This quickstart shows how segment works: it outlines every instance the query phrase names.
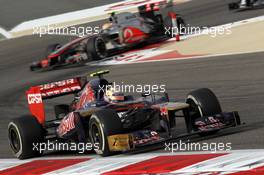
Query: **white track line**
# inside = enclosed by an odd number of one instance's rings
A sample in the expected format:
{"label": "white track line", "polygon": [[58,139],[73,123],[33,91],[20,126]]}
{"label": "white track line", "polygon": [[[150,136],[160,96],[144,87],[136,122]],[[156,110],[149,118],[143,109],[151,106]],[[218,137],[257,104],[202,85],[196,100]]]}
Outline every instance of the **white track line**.
{"label": "white track line", "polygon": [[6,38],[11,38],[11,34],[7,31],[4,29],[0,27],[0,34],[1,34]]}

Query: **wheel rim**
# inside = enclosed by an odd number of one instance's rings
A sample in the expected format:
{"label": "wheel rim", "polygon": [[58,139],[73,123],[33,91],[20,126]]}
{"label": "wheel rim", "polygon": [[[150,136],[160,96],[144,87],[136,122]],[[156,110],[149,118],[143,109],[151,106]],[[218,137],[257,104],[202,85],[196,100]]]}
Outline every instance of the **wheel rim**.
{"label": "wheel rim", "polygon": [[191,99],[187,99],[187,102],[190,106],[189,110],[192,114],[193,112],[193,115],[201,117],[202,116],[199,109],[197,104]]}
{"label": "wheel rim", "polygon": [[101,58],[105,58],[106,56],[106,48],[105,43],[101,38],[97,38],[96,41],[95,48],[97,53]]}
{"label": "wheel rim", "polygon": [[99,144],[99,148],[101,149],[102,147],[102,136],[99,126],[97,124],[93,123],[91,127],[91,139],[93,143],[93,144],[97,144],[95,143]]}
{"label": "wheel rim", "polygon": [[10,144],[12,149],[15,153],[19,152],[20,148],[20,141],[19,136],[15,128],[11,127],[9,131],[9,136]]}

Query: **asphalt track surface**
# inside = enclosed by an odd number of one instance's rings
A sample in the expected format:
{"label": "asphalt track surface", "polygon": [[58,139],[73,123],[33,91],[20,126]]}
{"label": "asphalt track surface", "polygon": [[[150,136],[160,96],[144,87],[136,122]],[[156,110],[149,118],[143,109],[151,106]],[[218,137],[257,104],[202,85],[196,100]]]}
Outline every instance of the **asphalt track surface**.
{"label": "asphalt track surface", "polygon": [[[70,39],[65,37],[51,36],[40,38],[36,36],[29,36],[0,42],[0,78],[1,82],[0,91],[0,109],[1,113],[0,122],[0,158],[13,157],[8,145],[7,136],[7,125],[10,119],[28,113],[24,92],[31,86],[48,82],[85,74],[100,69],[109,69],[112,73],[106,77],[110,80],[130,84],[165,84],[170,96],[180,99],[184,99],[187,93],[197,88],[204,87],[211,88],[217,95],[223,107],[226,111],[239,110],[242,120],[247,124],[238,129],[233,129],[228,132],[222,132],[215,137],[205,138],[201,142],[231,142],[233,149],[263,148],[264,142],[264,118],[263,114],[264,110],[264,95],[263,91],[264,87],[264,72],[263,68],[264,64],[264,53],[245,54],[232,56],[225,56],[210,58],[201,58],[197,59],[148,63],[102,67],[92,67],[88,66],[67,68],[48,72],[30,72],[28,67],[31,62],[41,57],[47,45],[56,42],[64,42]],[[220,0],[197,0],[177,7],[182,15],[184,15],[189,24],[199,26],[212,26],[257,16],[264,14],[264,10],[248,11],[237,13],[227,11],[226,1]],[[47,110],[51,110],[53,105],[61,102],[57,101],[47,104]],[[182,132],[183,127],[179,124],[179,132]],[[88,25],[98,25],[98,23],[92,23]]]}

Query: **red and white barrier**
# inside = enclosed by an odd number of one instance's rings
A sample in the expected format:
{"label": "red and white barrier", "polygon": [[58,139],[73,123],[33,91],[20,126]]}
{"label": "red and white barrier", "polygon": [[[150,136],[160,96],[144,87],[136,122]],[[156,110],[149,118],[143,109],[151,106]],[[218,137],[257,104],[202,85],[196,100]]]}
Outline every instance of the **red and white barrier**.
{"label": "red and white barrier", "polygon": [[[186,174],[190,175],[199,174],[216,175],[225,174],[238,175],[236,174],[259,175],[264,174],[264,150],[238,150],[238,151],[214,153],[206,152],[156,153],[149,153],[134,155],[122,155],[103,158],[101,157],[87,155],[80,157],[52,158],[43,158],[32,160],[20,161],[12,159],[0,159],[0,167],[1,169],[0,174],[4,175],[11,174],[55,174],[59,175],[66,174],[96,174],[105,175],[154,174],[166,174],[170,173],[175,174]],[[13,166],[11,165],[13,161]]]}

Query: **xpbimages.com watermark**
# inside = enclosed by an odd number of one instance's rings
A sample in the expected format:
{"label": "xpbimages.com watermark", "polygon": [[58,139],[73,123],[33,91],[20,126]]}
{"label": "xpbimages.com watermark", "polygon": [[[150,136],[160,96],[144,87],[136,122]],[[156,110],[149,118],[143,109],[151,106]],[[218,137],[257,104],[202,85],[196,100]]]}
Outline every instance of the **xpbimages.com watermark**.
{"label": "xpbimages.com watermark", "polygon": [[39,35],[39,37],[42,37],[44,35],[62,35],[77,36],[82,37],[88,35],[92,35],[99,34],[100,30],[101,30],[100,27],[89,27],[91,26],[84,27],[80,26],[76,27],[77,26],[64,27],[60,27],[56,25],[47,25],[49,26],[34,27],[33,30],[33,35]]}
{"label": "xpbimages.com watermark", "polygon": [[183,25],[181,23],[179,27],[165,27],[165,34],[173,37],[177,35],[177,34],[184,35],[199,35],[204,34],[209,35],[214,38],[221,35],[228,35],[232,34],[231,27],[231,25],[222,26],[212,27],[198,27],[187,25]]}
{"label": "xpbimages.com watermark", "polygon": [[168,151],[174,153],[174,152],[185,151],[209,151],[213,153],[217,152],[218,151],[228,151],[232,150],[232,143],[228,142],[229,143],[217,142],[213,142],[209,143],[203,142],[200,143],[196,142],[190,142],[189,140],[185,142],[184,143],[181,139],[179,142],[176,142],[164,143],[165,151]]}
{"label": "xpbimages.com watermark", "polygon": [[131,84],[125,84],[122,82],[119,84],[118,84],[115,82],[113,82],[113,83],[109,85],[105,85],[101,86],[99,84],[99,92],[101,91],[105,92],[104,91],[108,89],[113,89],[117,92],[126,93],[143,93],[147,95],[150,95],[152,93],[162,93],[166,92],[166,85],[162,84],[159,85],[155,84],[152,85],[148,84],[135,84],[137,85]]}
{"label": "xpbimages.com watermark", "polygon": [[41,153],[42,153],[45,151],[76,151],[79,153],[85,153],[86,151],[99,150],[99,143],[91,144],[93,143],[83,143],[65,142],[56,142],[58,141],[52,142],[48,140],[47,142],[39,143],[33,143],[33,151],[37,151]]}

